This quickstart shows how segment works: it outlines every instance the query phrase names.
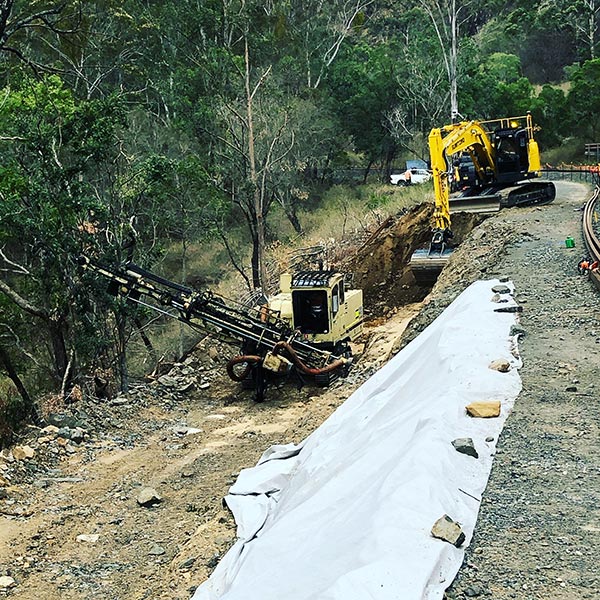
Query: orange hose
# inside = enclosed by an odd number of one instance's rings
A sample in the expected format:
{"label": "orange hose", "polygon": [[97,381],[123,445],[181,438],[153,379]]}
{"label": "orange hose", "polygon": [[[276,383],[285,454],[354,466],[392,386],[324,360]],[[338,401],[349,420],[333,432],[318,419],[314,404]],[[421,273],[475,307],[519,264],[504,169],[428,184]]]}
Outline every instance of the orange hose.
{"label": "orange hose", "polygon": [[[238,355],[228,361],[226,369],[228,374],[231,379],[237,382],[244,380],[249,373],[254,363],[255,365],[262,362],[263,358],[256,355]],[[247,363],[243,372],[239,375],[234,372],[234,366],[242,363]]]}
{"label": "orange hose", "polygon": [[279,350],[285,349],[293,363],[299,370],[308,375],[314,376],[329,373],[337,369],[346,364],[346,359],[341,358],[321,368],[315,368],[309,367],[302,362],[291,345],[284,341],[279,341],[274,347],[273,351],[276,355]]}

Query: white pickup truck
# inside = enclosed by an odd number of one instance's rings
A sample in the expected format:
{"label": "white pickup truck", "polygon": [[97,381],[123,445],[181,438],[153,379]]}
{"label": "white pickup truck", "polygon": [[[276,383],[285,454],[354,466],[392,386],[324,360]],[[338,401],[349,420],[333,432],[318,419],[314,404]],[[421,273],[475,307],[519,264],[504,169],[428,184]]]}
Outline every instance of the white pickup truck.
{"label": "white pickup truck", "polygon": [[[392,174],[390,177],[390,181],[392,185],[405,185],[425,183],[431,179],[431,173],[427,169],[417,168],[411,168],[400,174]],[[410,173],[410,177],[408,177],[408,173]]]}

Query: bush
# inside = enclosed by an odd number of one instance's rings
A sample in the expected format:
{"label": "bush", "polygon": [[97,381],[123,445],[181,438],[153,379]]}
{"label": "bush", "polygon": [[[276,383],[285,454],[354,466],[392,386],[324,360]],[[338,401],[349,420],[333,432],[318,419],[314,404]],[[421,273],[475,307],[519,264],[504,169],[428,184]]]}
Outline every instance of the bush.
{"label": "bush", "polygon": [[558,147],[545,150],[542,155],[542,162],[554,166],[558,166],[562,164],[575,164],[582,161],[582,158],[585,163],[584,148],[584,142],[578,138],[570,138],[566,140]]}

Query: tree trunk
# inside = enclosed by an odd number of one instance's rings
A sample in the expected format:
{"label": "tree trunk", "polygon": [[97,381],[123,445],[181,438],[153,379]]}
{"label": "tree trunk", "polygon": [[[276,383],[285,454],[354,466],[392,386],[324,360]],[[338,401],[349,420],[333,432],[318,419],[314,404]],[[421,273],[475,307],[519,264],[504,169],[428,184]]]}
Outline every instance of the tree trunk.
{"label": "tree trunk", "polygon": [[254,289],[262,288],[261,282],[260,269],[260,260],[259,243],[257,235],[253,231],[252,236],[252,256],[251,260],[252,278],[252,284]]}
{"label": "tree trunk", "polygon": [[[62,385],[69,365],[69,359],[65,339],[65,330],[66,326],[65,321],[61,318],[56,319],[51,319],[48,324],[50,338],[53,355],[53,359],[56,379]],[[70,389],[70,385],[72,377],[69,373],[64,389]]]}
{"label": "tree trunk", "polygon": [[126,353],[127,338],[125,329],[126,327],[126,319],[124,315],[117,311],[115,314],[115,319],[117,334],[117,365],[120,382],[120,388],[122,392],[127,392],[129,389],[129,384],[128,367]]}
{"label": "tree trunk", "polygon": [[288,208],[286,208],[285,212],[288,219],[292,225],[295,231],[298,235],[302,235],[303,231],[302,227],[295,210],[295,207],[291,206]]}
{"label": "tree trunk", "polygon": [[451,117],[453,123],[458,119],[459,114],[457,85],[458,73],[458,18],[456,4],[456,0],[451,0],[450,16],[451,34],[451,45],[449,61],[450,72],[449,73],[450,93],[451,107]]}
{"label": "tree trunk", "polygon": [[248,147],[249,174],[252,186],[256,236],[253,240],[253,283],[255,287],[264,289],[266,278],[263,256],[265,244],[265,225],[264,220],[263,197],[259,184],[256,166],[255,145],[253,123],[253,94],[250,87],[250,71],[249,52],[247,36],[244,37],[245,67],[246,112],[248,131],[247,141]]}
{"label": "tree trunk", "polygon": [[369,174],[374,161],[372,160],[374,159],[370,159],[368,164],[364,172],[363,180],[363,184],[366,184],[367,182],[368,176]]}
{"label": "tree trunk", "polygon": [[[184,230],[182,238],[182,251],[181,262],[182,278],[181,282],[183,286],[187,285],[187,248],[186,233]],[[188,326],[183,323],[179,322],[179,341],[178,356],[182,357],[184,353],[184,329]],[[185,220],[182,216],[182,222],[185,223]]]}
{"label": "tree trunk", "polygon": [[0,345],[0,363],[15,386],[22,399],[28,414],[35,425],[41,425],[42,421],[38,413],[35,405],[28,393],[14,366],[10,357],[4,348]]}
{"label": "tree trunk", "polygon": [[384,158],[384,163],[382,171],[382,183],[389,183],[392,167],[392,163],[395,157],[396,151],[396,147],[393,143],[387,144],[387,146]]}

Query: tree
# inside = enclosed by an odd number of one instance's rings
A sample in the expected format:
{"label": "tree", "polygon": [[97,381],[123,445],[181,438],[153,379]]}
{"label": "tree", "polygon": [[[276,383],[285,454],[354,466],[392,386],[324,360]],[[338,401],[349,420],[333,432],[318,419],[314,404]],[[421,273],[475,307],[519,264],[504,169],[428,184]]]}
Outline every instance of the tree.
{"label": "tree", "polygon": [[46,330],[49,345],[38,349],[38,355],[48,354],[55,386],[63,391],[68,389],[73,378],[77,344],[77,293],[74,258],[85,248],[95,244],[94,227],[89,224],[103,212],[103,206],[93,194],[89,183],[99,163],[107,159],[115,149],[115,136],[123,122],[123,114],[117,100],[113,98],[101,101],[77,102],[56,75],[37,82],[25,77],[18,89],[5,88],[2,92],[3,101],[0,108],[0,126],[2,150],[0,188],[0,243],[4,268],[0,282],[0,292],[25,316],[33,328]]}
{"label": "tree", "polygon": [[[375,0],[307,0],[307,1],[290,5],[289,12],[285,16],[286,25],[291,34],[292,39],[298,43],[297,50],[301,54],[306,88],[317,89],[336,60],[345,40],[360,29],[361,25],[365,22],[367,9],[373,4]],[[295,48],[290,45],[290,51],[294,52]]]}
{"label": "tree", "polygon": [[467,12],[471,5],[470,1],[458,4],[456,0],[419,0],[420,5],[429,17],[435,31],[443,58],[450,91],[450,115],[453,122],[459,114],[458,97],[458,76],[459,32],[461,24],[468,18]]}
{"label": "tree", "polygon": [[40,41],[48,37],[63,36],[74,33],[79,25],[81,15],[79,2],[56,2],[45,0],[32,0],[25,2],[18,0],[0,0],[0,54],[11,56],[32,68],[35,72],[54,70],[51,61],[44,61],[38,51]]}
{"label": "tree", "polygon": [[387,46],[383,45],[372,47],[366,43],[359,43],[344,49],[331,71],[327,86],[330,97],[329,106],[331,112],[337,114],[342,128],[352,137],[355,149],[364,153],[367,158],[367,164],[365,170],[365,180],[372,165],[376,160],[381,159],[387,171],[395,153],[395,145],[386,127],[386,116],[395,104],[397,84],[394,75],[395,69]]}
{"label": "tree", "polygon": [[560,9],[565,21],[573,31],[577,40],[581,41],[584,49],[582,53],[585,58],[590,59],[596,58],[597,51],[596,50],[600,25],[600,1],[596,0],[578,0],[565,2],[564,0],[557,3],[558,7],[552,7],[550,10]]}
{"label": "tree", "polygon": [[412,156],[419,156],[425,159],[428,155],[427,136],[431,128],[446,120],[449,100],[447,73],[439,51],[437,40],[432,38],[428,21],[424,19],[422,10],[413,10],[404,14],[397,25],[395,43],[390,46],[396,86],[397,101],[386,115],[387,127],[397,144],[408,151]]}
{"label": "tree", "polygon": [[534,89],[529,80],[521,75],[521,65],[519,57],[511,54],[495,53],[490,56],[465,78],[461,97],[470,117],[484,119],[493,119],[510,116],[519,116],[531,110],[535,107]]}
{"label": "tree", "polygon": [[571,112],[574,130],[578,133],[588,142],[596,142],[600,133],[600,59],[587,61],[580,67],[572,70],[570,76],[571,86],[567,98],[567,102]]}

